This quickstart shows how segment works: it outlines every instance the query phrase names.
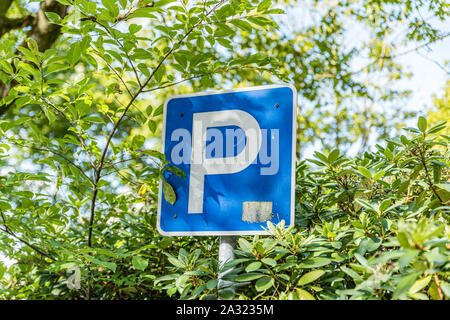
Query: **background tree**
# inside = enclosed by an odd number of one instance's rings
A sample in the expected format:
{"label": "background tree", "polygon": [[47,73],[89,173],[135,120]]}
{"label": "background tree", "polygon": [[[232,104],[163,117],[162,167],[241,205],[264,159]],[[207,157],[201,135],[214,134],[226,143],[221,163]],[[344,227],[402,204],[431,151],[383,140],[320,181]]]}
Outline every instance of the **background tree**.
{"label": "background tree", "polygon": [[[299,151],[311,145],[335,151],[318,153],[314,164],[324,168],[320,173],[302,163],[297,167],[299,196],[297,203],[297,229],[285,233],[273,226],[274,238],[242,238],[239,242],[242,259],[237,261],[230,280],[244,285],[238,293],[242,298],[350,298],[425,298],[419,291],[427,290],[425,297],[445,299],[446,289],[448,229],[448,138],[436,135],[445,125],[432,126],[421,120],[411,137],[389,141],[386,146],[351,160],[342,155],[357,140],[365,151],[370,136],[390,137],[393,128],[402,122],[379,110],[391,106],[399,118],[402,100],[408,92],[395,89],[395,82],[405,74],[395,58],[407,52],[396,52],[398,44],[388,37],[399,25],[406,25],[406,34],[398,41],[413,44],[411,51],[448,36],[412,13],[423,8],[421,2],[347,1],[332,4],[322,1],[292,3],[264,1],[176,1],[50,0],[33,2],[4,0],[0,7],[0,165],[0,253],[18,262],[9,268],[0,265],[0,297],[5,298],[139,298],[184,297],[199,298],[230,297],[217,287],[217,238],[163,237],[156,232],[156,209],[159,179],[181,173],[158,152],[163,102],[169,95],[215,88],[254,85],[283,81],[294,83],[299,90],[302,109],[300,117]],[[380,255],[392,249],[398,251],[381,259],[385,267],[401,265],[380,276],[383,286],[365,292],[377,269]],[[312,16],[310,23],[288,26],[280,8],[285,8],[289,15],[307,12]],[[426,9],[432,17],[443,19],[449,14],[445,2],[432,1]],[[367,33],[362,42],[346,43],[346,34],[358,24]],[[80,290],[68,288],[69,270],[80,270]],[[176,196],[168,183],[163,184],[165,201],[176,201]],[[269,271],[278,264],[290,273],[280,277]],[[331,284],[316,287],[308,285],[321,277]],[[313,276],[306,269],[329,266]],[[399,223],[399,218],[409,221],[410,225]],[[364,56],[360,69],[354,66]],[[434,218],[426,224],[420,218]],[[367,271],[355,266],[357,260]],[[242,276],[245,270],[254,278]],[[322,244],[326,251],[315,250]]]}
{"label": "background tree", "polygon": [[[443,121],[447,121],[450,117],[450,82],[448,81],[445,88],[443,95],[439,97],[435,96],[434,101],[434,108],[428,112],[428,116],[430,120],[436,122]],[[444,133],[449,136],[450,132],[448,128]]]}

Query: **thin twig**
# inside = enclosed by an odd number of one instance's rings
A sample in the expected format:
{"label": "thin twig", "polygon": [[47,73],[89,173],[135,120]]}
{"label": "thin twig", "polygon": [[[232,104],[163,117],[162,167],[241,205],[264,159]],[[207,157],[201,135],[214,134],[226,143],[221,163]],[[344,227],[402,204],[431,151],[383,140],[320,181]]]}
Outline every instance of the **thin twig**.
{"label": "thin twig", "polygon": [[439,278],[436,272],[433,277],[434,279],[440,299],[443,300],[444,298],[444,296],[441,288],[439,284]]}
{"label": "thin twig", "polygon": [[156,87],[149,89],[141,91],[144,92],[149,92],[174,86],[184,82],[190,81],[195,79],[199,79],[204,77],[213,75],[234,70],[251,69],[261,70],[265,71],[269,71],[269,69],[263,67],[245,66],[240,66],[238,67],[233,67],[218,69],[212,72],[204,74],[193,76],[192,77],[183,79],[179,81],[168,84],[162,86]]}
{"label": "thin twig", "polygon": [[[92,247],[92,237],[93,227],[95,216],[95,205],[98,192],[97,186],[99,181],[101,178],[101,171],[103,170],[103,166],[111,141],[117,130],[120,124],[126,115],[129,109],[137,98],[143,91],[144,89],[153,78],[153,77],[160,68],[165,60],[176,50],[193,31],[197,27],[205,20],[203,18],[193,26],[191,28],[163,57],[144,83],[140,87],[138,91],[132,97],[119,118],[115,124],[110,134],[107,139],[106,143],[101,156],[98,167],[95,169],[94,188],[91,201],[91,207],[90,218],[88,228],[88,242],[87,240],[88,247]],[[207,17],[226,1],[223,0],[213,7],[205,16],[205,18]]]}
{"label": "thin twig", "polygon": [[[65,120],[69,122],[70,125],[74,128],[76,128],[76,125],[67,117],[63,111],[58,108],[47,99],[45,97],[41,97],[41,100],[46,104],[51,107],[59,113]],[[82,147],[85,151],[86,152],[92,167],[95,170],[96,167],[95,164],[83,137],[77,132],[75,132],[76,135],[81,144]]]}
{"label": "thin twig", "polygon": [[42,151],[49,152],[55,155],[60,157],[65,160],[71,165],[75,168],[80,171],[80,172],[86,179],[92,183],[91,179],[85,172],[82,168],[73,162],[73,161],[62,154],[49,148],[48,149],[44,148],[41,148],[18,143],[7,139],[8,142],[18,146],[27,148],[38,151]]}
{"label": "thin twig", "polygon": [[56,261],[56,259],[46,253],[42,250],[31,244],[27,241],[18,236],[7,226],[5,217],[3,211],[0,211],[0,215],[3,221],[3,223],[4,229],[0,227],[0,231],[1,231],[8,234],[21,242],[35,251],[43,256],[44,256],[52,260],[52,261]]}

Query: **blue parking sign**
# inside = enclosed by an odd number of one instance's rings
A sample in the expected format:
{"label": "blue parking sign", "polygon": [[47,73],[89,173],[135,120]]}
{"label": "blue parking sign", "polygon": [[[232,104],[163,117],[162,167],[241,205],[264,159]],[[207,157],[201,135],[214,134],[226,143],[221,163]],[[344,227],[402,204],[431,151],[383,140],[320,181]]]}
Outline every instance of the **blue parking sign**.
{"label": "blue parking sign", "polygon": [[283,219],[287,227],[294,224],[295,192],[295,158],[297,109],[296,105],[297,95],[295,87],[287,84],[280,84],[236,89],[232,90],[172,96],[165,102],[163,124],[162,150],[170,164],[179,168],[185,173],[185,178],[166,170],[163,177],[173,188],[176,194],[176,201],[172,204],[166,201],[163,195],[163,185],[160,181],[157,227],[160,233],[164,235],[196,236],[201,235],[245,235],[266,234],[267,221],[277,224]]}

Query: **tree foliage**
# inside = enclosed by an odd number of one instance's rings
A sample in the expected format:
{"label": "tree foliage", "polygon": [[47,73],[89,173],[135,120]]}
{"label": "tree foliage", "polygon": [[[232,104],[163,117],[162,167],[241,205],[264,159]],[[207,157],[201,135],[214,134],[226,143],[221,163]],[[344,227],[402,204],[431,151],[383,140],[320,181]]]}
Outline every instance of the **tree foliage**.
{"label": "tree foliage", "polygon": [[[289,230],[269,223],[270,237],[241,237],[228,276],[236,288],[238,299],[337,299],[354,298],[405,299],[444,299],[449,297],[448,272],[448,164],[448,136],[439,134],[446,124],[429,125],[420,117],[417,129],[409,128],[410,135],[380,143],[373,152],[363,152],[355,159],[344,156],[349,145],[359,139],[365,149],[373,127],[384,131],[379,138],[387,138],[392,128],[402,123],[371,107],[397,105],[408,92],[394,90],[394,82],[405,74],[395,60],[395,45],[386,38],[397,24],[408,22],[404,40],[419,47],[448,36],[425,21],[410,19],[413,12],[424,7],[412,1],[344,1],[334,5],[324,1],[301,3],[244,0],[182,1],[51,0],[32,2],[6,0],[0,3],[0,253],[16,261],[10,268],[0,263],[0,297],[6,299],[133,299],[230,297],[230,292],[218,287],[217,238],[162,237],[156,230],[157,183],[162,179],[165,201],[174,202],[177,196],[164,178],[164,172],[183,175],[158,152],[163,101],[171,94],[216,88],[287,81],[299,88],[302,109],[298,142],[301,151],[304,145],[322,142],[322,152],[315,152],[316,159],[299,162],[297,169],[296,225]],[[313,23],[286,32],[281,7],[298,12],[298,6],[315,14]],[[368,39],[352,47],[342,45],[350,22],[367,27]],[[449,14],[445,2],[432,1],[426,9],[439,20]],[[356,72],[352,63],[362,54],[368,54],[368,63]],[[387,81],[382,85],[370,80],[375,73]]]}

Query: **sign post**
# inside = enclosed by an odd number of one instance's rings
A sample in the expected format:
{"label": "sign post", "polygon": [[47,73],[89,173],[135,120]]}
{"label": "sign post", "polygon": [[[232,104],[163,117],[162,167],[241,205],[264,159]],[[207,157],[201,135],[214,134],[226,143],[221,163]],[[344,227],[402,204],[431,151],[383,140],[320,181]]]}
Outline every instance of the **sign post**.
{"label": "sign post", "polygon": [[[234,251],[237,238],[236,236],[220,236],[219,249],[219,268],[222,269],[226,263],[232,261],[234,258]],[[234,289],[232,281],[223,280],[223,278],[227,273],[231,272],[231,269],[224,271],[219,274],[219,281],[218,286],[219,290],[231,290],[234,296]]]}
{"label": "sign post", "polygon": [[162,152],[171,165],[177,167],[185,173],[184,178],[168,170],[164,172],[164,180],[171,185],[176,195],[176,202],[168,203],[163,196],[163,184],[160,182],[157,224],[158,232],[168,236],[221,236],[219,255],[219,260],[222,264],[233,258],[233,249],[237,235],[246,235],[269,234],[265,229],[268,220],[275,224],[284,220],[287,228],[294,224],[295,187],[295,158],[297,109],[296,105],[297,95],[294,87],[287,84],[281,84],[212,92],[172,96],[165,102],[162,135]]}

